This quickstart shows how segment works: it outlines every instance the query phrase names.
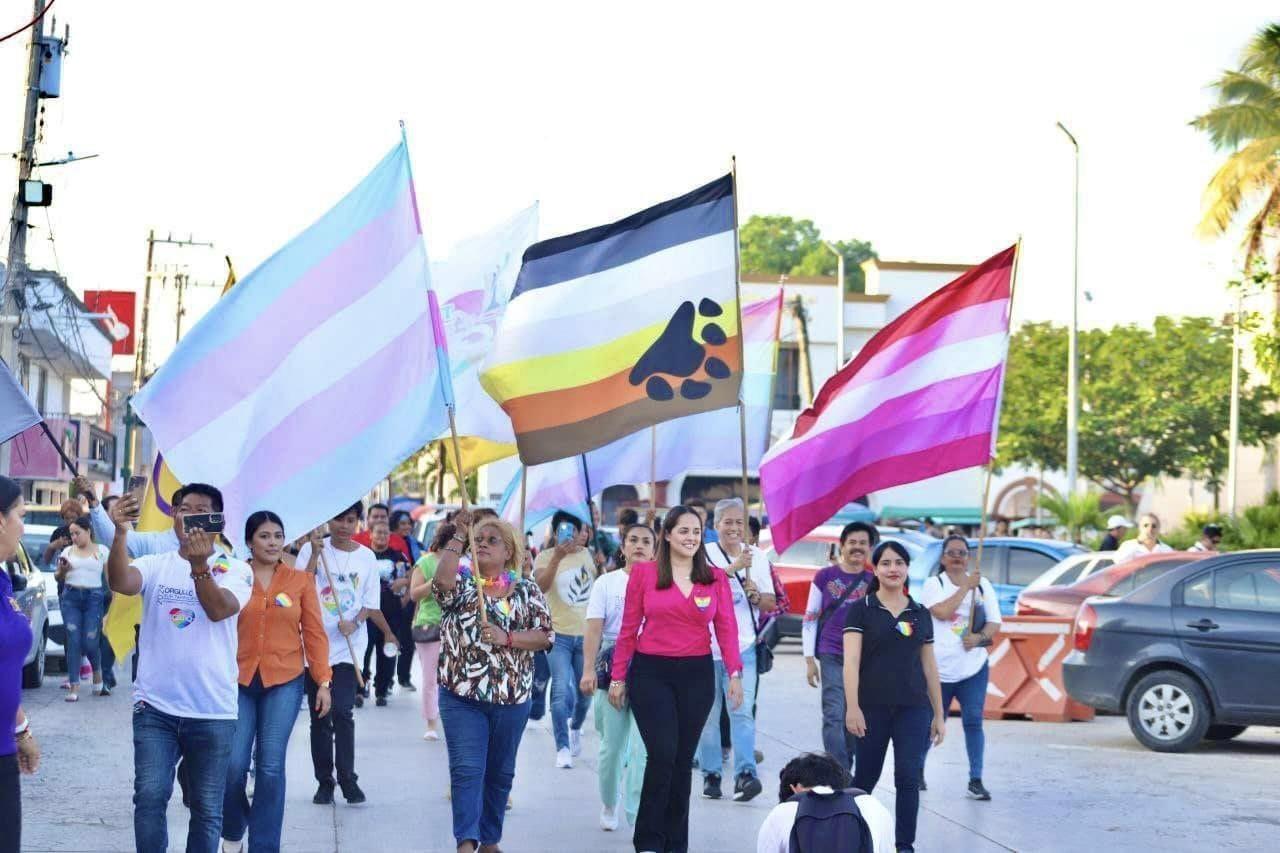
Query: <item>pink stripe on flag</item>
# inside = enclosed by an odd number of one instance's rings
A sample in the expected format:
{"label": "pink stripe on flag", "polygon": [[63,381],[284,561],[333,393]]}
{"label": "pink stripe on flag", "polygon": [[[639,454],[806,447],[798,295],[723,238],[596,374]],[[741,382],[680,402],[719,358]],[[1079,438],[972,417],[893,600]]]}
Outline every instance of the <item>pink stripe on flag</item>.
{"label": "pink stripe on flag", "polygon": [[436,354],[416,323],[412,325],[361,364],[352,366],[337,382],[298,407],[262,438],[244,460],[237,476],[224,491],[244,495],[263,495],[300,472],[322,461],[333,448],[342,447],[381,419],[403,400],[390,390],[415,388],[437,370]]}
{"label": "pink stripe on flag", "polygon": [[[290,285],[267,310],[241,332],[182,373],[167,380],[200,392],[200,404],[192,405],[179,394],[155,400],[147,416],[165,421],[165,446],[173,448],[207,424],[210,412],[221,412],[239,402],[271,375],[294,347],[314,329],[376,288],[421,240],[415,228],[411,194],[407,189],[385,213],[371,221]],[[174,405],[167,412],[159,409],[166,400]],[[229,374],[236,376],[234,385],[224,381]],[[252,286],[248,279],[240,287]]]}
{"label": "pink stripe on flag", "polygon": [[992,436],[990,431],[958,439],[949,443],[902,455],[874,461],[862,469],[852,472],[841,485],[827,495],[809,503],[793,507],[787,513],[776,519],[771,516],[770,524],[775,548],[783,550],[829,519],[833,512],[828,508],[834,494],[843,506],[845,495],[866,494],[861,490],[865,484],[873,484],[873,491],[920,481],[952,471],[981,465],[989,461]]}
{"label": "pink stripe on flag", "polygon": [[[1000,368],[970,380],[970,395],[961,401],[953,397],[942,410],[920,398],[928,392],[919,392],[887,403],[865,418],[824,433],[782,454],[766,465],[765,474],[772,477],[772,467],[784,465],[787,472],[803,471],[803,476],[792,476],[781,482],[776,479],[771,483],[770,497],[788,507],[806,504],[850,483],[849,472],[857,472],[878,461],[948,444],[961,438],[990,432],[996,406],[1000,380]],[[867,494],[883,487],[879,484],[858,482],[851,485],[857,495]]]}
{"label": "pink stripe on flag", "polygon": [[[911,336],[898,339],[866,361],[862,369],[831,397],[831,403],[853,390],[891,375],[937,349],[973,339],[1006,332],[1007,327],[1008,299],[1000,299],[963,308],[945,316]],[[957,370],[964,370],[964,364],[957,364]]]}

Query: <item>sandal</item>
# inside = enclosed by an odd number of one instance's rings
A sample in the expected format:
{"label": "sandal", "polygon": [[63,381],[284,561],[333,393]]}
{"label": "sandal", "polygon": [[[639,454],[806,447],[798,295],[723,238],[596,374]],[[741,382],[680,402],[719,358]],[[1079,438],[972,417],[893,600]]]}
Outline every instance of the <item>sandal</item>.
{"label": "sandal", "polygon": [[64,701],[70,703],[78,702],[79,698],[78,693],[70,693],[64,697]]}

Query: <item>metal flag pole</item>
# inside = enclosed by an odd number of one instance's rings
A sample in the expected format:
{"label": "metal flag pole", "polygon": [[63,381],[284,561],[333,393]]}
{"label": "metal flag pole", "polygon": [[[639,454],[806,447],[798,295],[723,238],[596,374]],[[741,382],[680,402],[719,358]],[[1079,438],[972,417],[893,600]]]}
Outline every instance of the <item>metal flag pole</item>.
{"label": "metal flag pole", "polygon": [[526,527],[527,483],[527,477],[528,467],[522,464],[520,473],[521,479],[520,490],[519,533],[522,552],[521,557],[521,568],[523,572],[528,552],[528,545]]}
{"label": "metal flag pole", "polygon": [[747,448],[745,403],[743,399],[742,382],[745,371],[745,353],[743,311],[741,288],[738,201],[736,170],[736,155],[731,155],[731,181],[733,200],[733,224],[735,251],[734,281],[737,307],[737,330],[739,361],[739,397],[738,401],[742,473],[742,498],[744,505],[744,517],[749,511],[750,502]]}
{"label": "metal flag pole", "polygon": [[[327,562],[323,541],[319,550],[320,564],[337,609],[340,620],[342,617],[342,605]],[[350,657],[352,662],[358,689],[363,690],[365,686],[360,663],[356,659],[354,648],[350,635],[344,635]],[[382,649],[375,650],[375,654],[382,654]]]}
{"label": "metal flag pole", "polygon": [[[463,467],[455,415],[456,401],[453,390],[450,363],[445,333],[440,320],[438,303],[430,281],[429,266],[424,263],[423,269],[434,341],[436,346],[437,365],[441,394],[444,400],[449,422],[451,441],[455,459],[455,473],[458,483],[463,513],[469,513],[469,499]],[[475,560],[474,523],[468,523],[467,528],[468,541],[472,562],[472,574],[477,590],[477,605],[481,625],[488,625],[483,584]],[[399,124],[419,238],[423,240],[420,213],[417,207],[417,199],[407,141],[407,131],[405,123],[402,119]]]}
{"label": "metal flag pole", "polygon": [[[980,516],[979,539],[975,567],[980,577],[981,573],[982,558],[988,520],[988,503],[993,471],[995,450],[994,441],[991,450],[991,458],[985,466],[985,479]],[[1021,250],[1022,238],[1020,234],[1015,245],[1013,262],[1010,278],[1009,308],[1007,317],[1008,337],[1012,333],[1011,321],[1014,296]],[[968,630],[972,633],[975,622],[978,588],[974,587],[970,594],[970,611],[968,621]],[[1003,387],[1004,377],[1007,372],[1007,343],[1006,341],[1005,365],[1001,375],[1001,388],[997,398],[997,406],[995,416],[997,424],[1003,395]]]}
{"label": "metal flag pole", "polygon": [[656,470],[657,438],[656,425],[651,425],[650,429],[651,439],[650,480],[650,509],[656,519]]}

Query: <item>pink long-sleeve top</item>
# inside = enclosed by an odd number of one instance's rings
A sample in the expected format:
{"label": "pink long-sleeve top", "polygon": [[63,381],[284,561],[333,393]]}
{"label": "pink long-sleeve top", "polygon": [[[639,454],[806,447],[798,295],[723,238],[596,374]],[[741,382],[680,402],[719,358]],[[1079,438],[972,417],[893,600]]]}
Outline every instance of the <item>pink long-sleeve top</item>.
{"label": "pink long-sleeve top", "polygon": [[738,644],[738,631],[728,579],[723,570],[713,569],[715,580],[710,584],[695,584],[687,598],[674,583],[666,589],[657,589],[657,565],[652,562],[636,564],[632,569],[627,586],[622,620],[613,656],[612,675],[613,680],[625,680],[631,659],[636,652],[663,657],[694,657],[710,654],[711,633],[707,626],[712,625],[729,674],[740,674],[743,666]]}

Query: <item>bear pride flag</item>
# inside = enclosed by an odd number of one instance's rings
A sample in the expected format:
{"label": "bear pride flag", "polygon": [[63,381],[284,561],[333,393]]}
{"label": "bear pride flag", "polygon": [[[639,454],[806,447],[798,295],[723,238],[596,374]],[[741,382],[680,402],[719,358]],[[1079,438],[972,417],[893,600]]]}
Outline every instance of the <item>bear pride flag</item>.
{"label": "bear pride flag", "polygon": [[528,248],[492,349],[481,372],[481,384],[511,419],[521,460],[527,465],[540,464],[596,449],[656,423],[738,404],[743,364],[736,276],[736,219],[733,176],[727,175],[689,193],[610,224],[534,244]]}

